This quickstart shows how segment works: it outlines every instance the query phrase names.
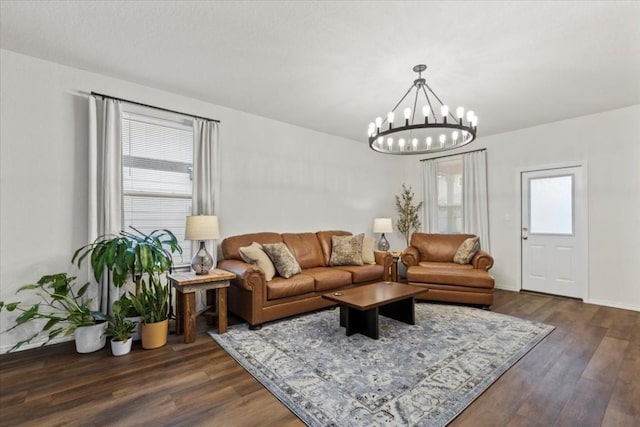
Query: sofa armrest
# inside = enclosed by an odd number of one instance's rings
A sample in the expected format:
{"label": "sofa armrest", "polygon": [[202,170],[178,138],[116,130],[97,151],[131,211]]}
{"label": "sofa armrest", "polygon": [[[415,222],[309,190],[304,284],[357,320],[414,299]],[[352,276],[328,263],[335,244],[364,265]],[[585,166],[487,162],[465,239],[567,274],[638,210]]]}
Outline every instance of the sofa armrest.
{"label": "sofa armrest", "polygon": [[407,267],[414,266],[418,265],[420,258],[418,249],[412,246],[408,246],[402,253],[401,256],[401,260]]}
{"label": "sofa armrest", "polygon": [[388,252],[378,251],[374,251],[375,260],[377,265],[381,265],[384,267],[384,271],[383,280],[386,281],[390,280],[390,269],[393,262],[393,256]]}
{"label": "sofa armrest", "polygon": [[493,266],[494,260],[490,254],[481,250],[476,253],[471,262],[474,269],[481,269],[487,271]]}
{"label": "sofa armrest", "polygon": [[263,286],[266,282],[264,273],[262,269],[255,265],[238,260],[228,259],[230,260],[222,260],[217,263],[217,268],[231,272],[236,274],[236,279],[231,280],[231,284],[245,289],[251,291],[257,286]]}

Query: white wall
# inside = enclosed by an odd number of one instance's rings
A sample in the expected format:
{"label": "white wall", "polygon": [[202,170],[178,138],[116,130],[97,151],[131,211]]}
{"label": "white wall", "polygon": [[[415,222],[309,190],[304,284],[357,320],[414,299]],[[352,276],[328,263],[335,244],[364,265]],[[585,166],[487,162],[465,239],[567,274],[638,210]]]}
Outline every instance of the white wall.
{"label": "white wall", "polygon": [[[221,209],[219,213],[222,236],[259,231],[316,231],[322,229],[343,229],[370,234],[374,216],[395,216],[393,196],[402,183],[393,179],[402,169],[402,160],[373,153],[364,142],[356,142],[229,109],[197,100],[37,59],[0,49],[0,300],[16,301],[15,292],[20,285],[35,281],[44,274],[62,271],[76,272],[69,263],[73,250],[87,243],[87,94],[93,91],[220,120],[222,179]],[[27,333],[0,333],[0,352],[5,351]],[[0,330],[5,331],[16,316],[3,311],[0,318]]]}
{"label": "white wall", "polygon": [[[640,310],[640,283],[637,266],[640,258],[640,139],[640,105],[630,107],[477,139],[469,149],[487,148],[490,221],[490,242],[495,265],[491,271],[495,278],[497,287],[516,290],[518,282],[518,247],[520,243],[520,221],[518,217],[518,204],[520,200],[518,174],[520,170],[575,161],[586,161],[588,172],[588,238],[589,260],[588,265],[589,285],[587,302],[636,310]],[[419,189],[420,167],[416,160],[408,160],[404,176]]]}

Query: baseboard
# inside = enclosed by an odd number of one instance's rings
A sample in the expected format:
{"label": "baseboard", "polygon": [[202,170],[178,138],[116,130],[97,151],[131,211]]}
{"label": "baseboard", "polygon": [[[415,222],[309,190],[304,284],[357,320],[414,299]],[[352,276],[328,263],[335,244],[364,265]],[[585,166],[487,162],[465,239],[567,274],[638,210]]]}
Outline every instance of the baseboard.
{"label": "baseboard", "polygon": [[[14,350],[14,352],[18,352],[40,347],[43,345],[44,340],[40,341],[22,345],[19,349]],[[53,339],[46,345],[51,345],[75,340],[72,334],[71,336],[66,336],[58,338]],[[0,347],[0,354],[6,354],[14,345],[8,345]]]}
{"label": "baseboard", "polygon": [[519,290],[514,284],[513,286],[502,284],[495,284],[494,287],[495,289],[499,289],[504,290],[518,292]]}
{"label": "baseboard", "polygon": [[595,299],[587,299],[583,301],[586,303],[604,306],[615,308],[628,310],[635,311],[640,311],[640,307],[638,306],[629,305],[605,300]]}

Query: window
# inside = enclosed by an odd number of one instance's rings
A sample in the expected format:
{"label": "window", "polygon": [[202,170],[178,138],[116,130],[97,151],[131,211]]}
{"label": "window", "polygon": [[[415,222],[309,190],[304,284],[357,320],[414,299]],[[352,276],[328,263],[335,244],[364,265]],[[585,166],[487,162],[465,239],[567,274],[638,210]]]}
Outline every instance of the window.
{"label": "window", "polygon": [[438,232],[447,234],[463,232],[463,162],[462,157],[441,159],[437,161],[437,180],[438,202]]}
{"label": "window", "polygon": [[193,146],[193,131],[189,120],[175,121],[135,113],[125,112],[122,119],[122,149],[124,228],[134,227],[142,232],[147,233],[155,229],[167,229],[174,233],[185,253],[174,255],[174,263],[177,265],[189,263],[190,255],[187,250],[191,243],[185,241],[185,217],[191,214],[192,194]]}

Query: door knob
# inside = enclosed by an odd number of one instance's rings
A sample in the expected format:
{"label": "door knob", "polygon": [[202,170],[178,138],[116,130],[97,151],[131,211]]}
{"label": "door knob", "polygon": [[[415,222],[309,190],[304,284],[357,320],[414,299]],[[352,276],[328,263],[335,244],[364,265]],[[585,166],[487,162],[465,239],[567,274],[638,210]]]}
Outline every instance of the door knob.
{"label": "door knob", "polygon": [[522,238],[523,240],[527,240],[528,238],[528,229],[527,227],[523,227],[522,230]]}

